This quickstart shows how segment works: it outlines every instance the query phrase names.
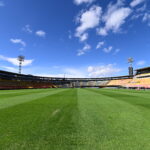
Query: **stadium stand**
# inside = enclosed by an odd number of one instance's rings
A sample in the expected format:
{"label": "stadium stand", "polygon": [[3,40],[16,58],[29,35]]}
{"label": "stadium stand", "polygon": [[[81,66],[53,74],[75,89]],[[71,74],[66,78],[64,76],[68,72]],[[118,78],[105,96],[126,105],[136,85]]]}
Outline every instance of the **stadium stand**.
{"label": "stadium stand", "polygon": [[131,79],[121,79],[119,80],[112,80],[107,84],[108,88],[110,86],[111,87],[115,86],[114,87],[118,86],[122,87],[127,86],[125,85],[129,83],[133,80]]}
{"label": "stadium stand", "polygon": [[90,87],[101,88],[106,87],[108,83],[110,80],[121,79],[128,79],[131,77],[129,76],[109,77],[107,78],[64,78],[46,77],[42,77],[30,75],[20,74],[15,73],[11,72],[3,71],[0,70],[0,89],[21,89],[40,88],[81,88]]}
{"label": "stadium stand", "polygon": [[150,67],[145,67],[147,68],[142,68],[134,70],[136,71],[136,75],[144,74],[149,73],[150,73]]}
{"label": "stadium stand", "polygon": [[43,78],[39,77],[37,77],[29,75],[22,75],[14,73],[4,71],[0,71],[0,89],[25,89],[29,88],[27,89],[36,88],[53,88],[56,86],[53,84],[48,80],[45,81]]}
{"label": "stadium stand", "polygon": [[130,88],[148,88],[146,89],[150,88],[150,78],[141,78],[137,79],[139,78],[134,78],[132,81],[125,85],[125,87]]}
{"label": "stadium stand", "polygon": [[146,68],[137,69],[136,72],[136,74],[132,80],[132,81],[125,85],[127,88],[144,88],[149,89],[150,87],[150,67],[146,67]]}
{"label": "stadium stand", "polygon": [[136,72],[135,77],[134,75],[133,79],[124,79],[116,80],[112,80],[106,85],[109,87],[118,87],[133,88],[142,88],[149,89],[150,87],[150,67],[145,68],[137,69]]}
{"label": "stadium stand", "polygon": [[150,87],[150,67],[145,68],[137,69],[134,77],[132,76],[121,76],[117,77],[99,78],[65,78],[45,77],[35,76],[31,75],[19,74],[11,72],[4,71],[0,71],[0,89],[23,89],[42,88],[76,88],[95,87],[99,88],[108,87],[128,88],[145,88],[149,89]]}
{"label": "stadium stand", "polygon": [[150,78],[150,73],[144,73],[146,74],[141,74],[134,76],[137,78]]}
{"label": "stadium stand", "polygon": [[27,82],[23,81],[9,80],[0,80],[0,89],[25,89],[40,88],[52,88],[55,86],[50,83],[42,83],[38,82],[26,81]]}
{"label": "stadium stand", "polygon": [[150,78],[135,78],[131,79],[119,80],[114,80],[110,81],[107,85],[107,87],[118,87],[133,88],[148,88],[146,89],[150,88]]}

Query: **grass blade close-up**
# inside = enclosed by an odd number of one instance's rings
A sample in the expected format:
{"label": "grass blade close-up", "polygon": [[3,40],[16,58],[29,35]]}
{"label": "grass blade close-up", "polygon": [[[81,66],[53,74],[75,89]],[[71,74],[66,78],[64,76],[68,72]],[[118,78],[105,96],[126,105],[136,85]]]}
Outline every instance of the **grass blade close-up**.
{"label": "grass blade close-up", "polygon": [[149,150],[150,146],[149,142],[150,138],[150,91],[142,91],[106,89],[39,89],[37,90],[20,90],[0,91],[0,149],[5,150],[50,150],[92,150]]}

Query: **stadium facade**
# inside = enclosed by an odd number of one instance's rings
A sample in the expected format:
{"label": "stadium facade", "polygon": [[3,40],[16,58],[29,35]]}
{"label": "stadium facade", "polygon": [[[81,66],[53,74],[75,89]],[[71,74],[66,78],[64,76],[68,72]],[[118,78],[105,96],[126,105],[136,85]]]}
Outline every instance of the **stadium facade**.
{"label": "stadium facade", "polygon": [[146,67],[148,68],[143,68],[135,70],[136,72],[136,74],[132,76],[131,74],[127,76],[110,77],[104,78],[63,78],[47,77],[43,77],[30,75],[20,74],[0,70],[0,89],[23,89],[42,88],[82,88],[93,87],[102,88],[106,87],[123,88],[145,88],[150,89],[150,67]]}

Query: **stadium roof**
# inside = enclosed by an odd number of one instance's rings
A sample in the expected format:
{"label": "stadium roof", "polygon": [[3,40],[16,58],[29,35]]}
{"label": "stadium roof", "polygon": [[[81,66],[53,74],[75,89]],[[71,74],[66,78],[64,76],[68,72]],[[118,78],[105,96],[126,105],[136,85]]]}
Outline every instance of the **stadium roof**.
{"label": "stadium roof", "polygon": [[132,76],[127,76],[129,75],[125,76],[110,77],[96,78],[65,78],[61,77],[63,78],[53,77],[48,77],[36,76],[32,75],[20,74],[11,72],[5,71],[0,70],[0,79],[2,76],[7,77],[13,79],[19,79],[17,78],[22,79],[24,79],[28,80],[26,79],[32,80],[30,79],[36,80],[34,79],[47,80],[56,80],[54,81],[58,80],[61,81],[59,80],[74,81],[79,81],[77,80],[82,81],[80,80],[85,81],[97,81],[110,80],[121,79],[125,79],[132,78]]}
{"label": "stadium roof", "polygon": [[150,70],[150,67],[146,67],[144,68],[137,69],[134,71],[141,71],[146,70]]}

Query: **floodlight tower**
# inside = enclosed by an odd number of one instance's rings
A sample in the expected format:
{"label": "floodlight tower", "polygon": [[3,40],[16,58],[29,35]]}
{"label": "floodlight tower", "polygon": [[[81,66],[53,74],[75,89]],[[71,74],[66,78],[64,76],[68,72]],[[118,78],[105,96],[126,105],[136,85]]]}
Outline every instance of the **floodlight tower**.
{"label": "floodlight tower", "polygon": [[133,76],[133,64],[134,60],[131,56],[129,59],[128,57],[128,62],[130,66],[129,67],[129,76]]}
{"label": "floodlight tower", "polygon": [[25,58],[24,56],[20,55],[19,57],[18,55],[19,67],[19,74],[21,74],[22,68],[22,62],[24,62]]}

